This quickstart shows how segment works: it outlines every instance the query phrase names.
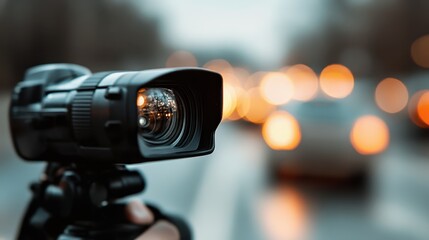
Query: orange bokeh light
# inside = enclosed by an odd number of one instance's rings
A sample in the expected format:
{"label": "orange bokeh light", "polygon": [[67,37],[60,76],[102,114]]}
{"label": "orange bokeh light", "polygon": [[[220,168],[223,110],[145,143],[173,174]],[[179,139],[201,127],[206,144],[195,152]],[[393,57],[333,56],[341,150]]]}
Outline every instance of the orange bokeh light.
{"label": "orange bokeh light", "polygon": [[227,119],[233,121],[238,120],[244,117],[239,111],[239,110],[243,105],[247,104],[247,100],[246,93],[241,87],[234,87],[234,89],[236,97],[236,105],[233,112],[227,117]]}
{"label": "orange bokeh light", "polygon": [[329,96],[335,98],[344,98],[351,94],[354,87],[354,79],[353,75],[350,70],[346,67],[342,65],[338,64],[333,64],[328,66],[323,69],[320,75],[320,86],[323,92]]}
{"label": "orange bokeh light", "polygon": [[285,71],[285,73],[294,84],[294,93],[292,98],[299,101],[309,101],[315,98],[318,90],[318,77],[311,68],[305,65],[301,64],[297,64],[292,66]]}
{"label": "orange bokeh light", "polygon": [[197,61],[195,57],[192,53],[185,51],[176,51],[170,55],[166,62],[166,67],[196,67],[197,65]]}
{"label": "orange bokeh light", "polygon": [[231,105],[231,109],[227,109],[227,112],[225,112],[224,119],[233,120],[233,121],[242,118],[242,116],[237,113],[237,108],[240,104],[245,94],[244,88],[243,90],[242,85],[242,79],[238,76],[236,71],[232,68],[228,68],[220,72],[223,78],[223,82],[225,87],[229,88],[227,90],[230,95],[229,99],[232,99],[233,104]]}
{"label": "orange bokeh light", "polygon": [[[423,95],[428,95],[429,91],[427,90],[423,90],[414,94],[411,98],[408,105],[408,111],[411,121],[419,127],[424,128],[428,128],[429,126],[428,124],[424,122],[421,116],[427,116],[428,114],[429,109],[425,109],[423,106],[428,104],[423,101],[427,100],[427,97],[426,97],[422,99]],[[420,114],[419,111],[419,104],[420,106]]]}
{"label": "orange bokeh light", "polygon": [[232,66],[226,60],[222,59],[215,59],[206,63],[203,67],[211,70],[217,72],[222,72],[233,69],[232,68]]}
{"label": "orange bokeh light", "polygon": [[224,84],[225,83],[231,84],[233,87],[237,88],[241,88],[241,82],[239,78],[237,76],[233,71],[225,70],[227,71],[219,72],[222,76]]}
{"label": "orange bokeh light", "polygon": [[420,120],[427,126],[429,126],[429,91],[425,91],[419,98],[417,105],[417,114]]}
{"label": "orange bokeh light", "polygon": [[404,109],[408,102],[408,91],[406,87],[400,80],[393,78],[386,78],[380,82],[377,86],[375,93],[375,97],[376,103],[380,109],[386,112],[391,113],[396,113]]}
{"label": "orange bokeh light", "polygon": [[234,67],[233,70],[234,73],[237,78],[244,82],[245,81],[249,78],[250,74],[249,70],[243,67]]}
{"label": "orange bokeh light", "polygon": [[236,107],[237,103],[237,93],[235,89],[231,84],[225,83],[223,85],[223,119],[225,119],[229,117],[234,111]]}
{"label": "orange bokeh light", "polygon": [[284,73],[277,72],[273,72],[265,75],[262,80],[260,87],[261,94],[266,101],[270,103],[275,105],[279,105],[287,103],[292,97],[294,92],[294,88],[293,83]]}
{"label": "orange bokeh light", "polygon": [[414,62],[418,65],[425,68],[429,68],[429,35],[424,35],[413,42],[411,48],[411,56]]}
{"label": "orange bokeh light", "polygon": [[265,122],[268,117],[275,109],[273,105],[265,101],[266,100],[262,97],[258,88],[252,88],[243,95],[239,105],[237,107],[237,111],[239,115],[243,117],[247,121],[258,124]]}
{"label": "orange bokeh light", "polygon": [[292,150],[296,148],[299,144],[301,140],[301,134],[300,127],[298,122],[292,115],[287,112],[283,111],[278,111],[269,116],[267,120],[264,124],[262,130],[262,134],[264,139],[268,146],[275,150]]}
{"label": "orange bokeh light", "polygon": [[354,124],[350,134],[350,139],[353,146],[358,153],[365,155],[381,153],[388,147],[389,143],[389,130],[387,124],[381,119],[375,116],[367,115],[362,117],[358,118]]}
{"label": "orange bokeh light", "polygon": [[267,72],[259,71],[250,75],[243,84],[243,85],[246,89],[255,88],[253,87],[257,87],[261,84],[260,83],[265,75],[269,73]]}
{"label": "orange bokeh light", "polygon": [[303,197],[296,191],[290,188],[284,188],[284,187],[276,190],[265,197],[261,203],[260,212],[260,218],[262,221],[262,226],[270,240],[303,240],[308,238],[310,227],[307,207]]}

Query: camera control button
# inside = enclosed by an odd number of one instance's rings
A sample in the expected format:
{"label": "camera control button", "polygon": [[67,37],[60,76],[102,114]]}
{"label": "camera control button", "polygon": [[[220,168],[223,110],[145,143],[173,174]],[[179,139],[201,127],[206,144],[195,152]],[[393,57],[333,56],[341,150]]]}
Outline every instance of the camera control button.
{"label": "camera control button", "polygon": [[120,99],[122,95],[122,91],[120,87],[110,87],[106,89],[105,97],[106,99],[115,100]]}

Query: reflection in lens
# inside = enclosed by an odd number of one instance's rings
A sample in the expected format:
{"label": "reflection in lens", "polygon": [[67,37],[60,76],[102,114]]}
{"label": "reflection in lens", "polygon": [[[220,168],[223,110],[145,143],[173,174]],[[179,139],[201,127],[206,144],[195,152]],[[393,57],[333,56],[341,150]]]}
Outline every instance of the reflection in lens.
{"label": "reflection in lens", "polygon": [[138,90],[137,101],[136,101],[138,112],[138,119],[139,133],[148,140],[158,141],[169,140],[176,131],[179,125],[178,116],[178,110],[176,97],[172,90],[164,88],[150,88],[146,89],[145,88]]}

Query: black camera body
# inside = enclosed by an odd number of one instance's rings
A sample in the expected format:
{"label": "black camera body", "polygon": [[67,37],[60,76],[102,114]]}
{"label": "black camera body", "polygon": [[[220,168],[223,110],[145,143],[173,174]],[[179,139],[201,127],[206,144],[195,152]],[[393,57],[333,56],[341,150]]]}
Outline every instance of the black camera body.
{"label": "black camera body", "polygon": [[131,72],[102,72],[92,74],[86,67],[70,64],[48,64],[34,67],[28,70],[23,80],[15,87],[10,108],[10,127],[15,148],[22,159],[33,160],[71,162],[86,164],[96,164],[137,163],[149,161],[196,156],[211,153],[214,149],[214,133],[222,118],[222,77],[217,73],[197,68],[182,68],[160,69]]}
{"label": "black camera body", "polygon": [[[214,149],[214,133],[222,118],[222,77],[217,73],[197,68],[176,68],[139,71],[122,71],[91,73],[86,67],[70,64],[49,64],[30,68],[26,73],[24,79],[14,89],[9,113],[11,134],[16,151],[23,159],[44,161],[48,162],[43,178],[31,185],[33,196],[22,222],[18,239],[135,239],[152,225],[135,225],[122,218],[124,206],[117,202],[118,199],[143,191],[146,185],[143,175],[139,171],[126,169],[123,164],[197,156],[211,153]],[[192,239],[192,231],[182,218],[165,214],[152,205],[155,221],[166,220],[178,226],[181,239],[188,240]]]}

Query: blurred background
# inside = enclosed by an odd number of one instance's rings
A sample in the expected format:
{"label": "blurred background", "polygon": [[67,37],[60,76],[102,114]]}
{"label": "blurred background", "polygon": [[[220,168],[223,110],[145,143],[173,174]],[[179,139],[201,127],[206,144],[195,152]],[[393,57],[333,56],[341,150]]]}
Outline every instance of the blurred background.
{"label": "blurred background", "polygon": [[280,240],[335,239],[429,239],[429,231],[429,28],[429,1],[369,0],[308,0],[304,1],[282,0],[199,0],[139,0],[0,0],[0,239],[14,239],[29,196],[28,184],[39,177],[46,163],[28,163],[18,158],[11,144],[7,115],[10,93],[27,68],[38,64],[66,62],[84,65],[94,72],[105,70],[141,70],[151,68],[186,66],[204,67],[222,73],[224,80],[224,119],[216,134],[216,151],[210,156],[130,166],[143,171],[149,186],[140,198],[157,204],[168,212],[180,214],[192,225],[196,239],[256,239]]}

